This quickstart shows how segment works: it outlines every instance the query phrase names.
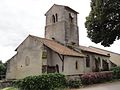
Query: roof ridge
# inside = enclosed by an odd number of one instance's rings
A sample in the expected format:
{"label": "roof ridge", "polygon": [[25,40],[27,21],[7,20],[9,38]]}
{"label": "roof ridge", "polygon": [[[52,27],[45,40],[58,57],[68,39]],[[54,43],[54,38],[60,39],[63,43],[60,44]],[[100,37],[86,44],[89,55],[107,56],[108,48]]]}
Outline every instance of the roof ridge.
{"label": "roof ridge", "polygon": [[52,8],[52,7],[56,5],[56,6],[60,6],[66,8],[67,8],[77,13],[78,14],[80,13],[70,7],[65,5],[53,4],[49,10],[44,14],[46,15]]}
{"label": "roof ridge", "polygon": [[118,53],[107,50],[96,47],[92,46],[88,46],[91,48],[93,47],[94,48],[105,51],[116,54],[120,55],[120,53]]}
{"label": "roof ridge", "polygon": [[89,52],[98,54],[102,55],[109,56],[108,53],[104,53],[99,51],[93,50],[92,48],[85,46],[79,45],[80,49],[84,51],[88,51]]}
{"label": "roof ridge", "polygon": [[[46,46],[50,48],[54,51],[64,55],[78,56],[84,57],[84,55],[83,54],[69,48],[68,47],[61,44],[53,40],[45,38],[37,37],[38,36],[29,35],[35,39],[39,40]],[[68,51],[70,52],[66,52],[66,50]],[[59,48],[59,49],[58,50],[58,48]],[[60,50],[60,48],[61,48],[61,49]],[[63,50],[62,51],[62,49],[63,49]]]}

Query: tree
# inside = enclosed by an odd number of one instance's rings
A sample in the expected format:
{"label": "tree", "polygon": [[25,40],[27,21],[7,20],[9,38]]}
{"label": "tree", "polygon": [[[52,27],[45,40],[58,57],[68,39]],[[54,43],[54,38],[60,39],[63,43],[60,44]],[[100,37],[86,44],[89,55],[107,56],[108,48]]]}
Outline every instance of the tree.
{"label": "tree", "polygon": [[0,75],[5,75],[5,72],[6,68],[4,64],[0,64]]}
{"label": "tree", "polygon": [[87,28],[88,37],[90,38],[92,42],[98,43],[102,43],[100,44],[104,46],[109,46],[116,40],[120,39],[120,0],[91,0],[91,9],[90,13],[88,17],[86,17],[85,27]]}
{"label": "tree", "polygon": [[0,64],[2,64],[2,60],[0,60]]}
{"label": "tree", "polygon": [[2,79],[2,75],[5,75],[6,73],[6,63],[2,63],[2,61],[0,61],[0,81]]}

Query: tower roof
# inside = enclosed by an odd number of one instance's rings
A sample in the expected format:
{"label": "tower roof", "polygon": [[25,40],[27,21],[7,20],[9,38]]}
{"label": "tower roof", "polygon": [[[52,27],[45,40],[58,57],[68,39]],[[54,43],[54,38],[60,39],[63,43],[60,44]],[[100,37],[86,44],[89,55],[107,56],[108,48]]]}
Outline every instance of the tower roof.
{"label": "tower roof", "polygon": [[63,7],[68,10],[70,10],[78,14],[80,14],[78,12],[68,6],[55,4],[44,14],[46,15],[54,6]]}

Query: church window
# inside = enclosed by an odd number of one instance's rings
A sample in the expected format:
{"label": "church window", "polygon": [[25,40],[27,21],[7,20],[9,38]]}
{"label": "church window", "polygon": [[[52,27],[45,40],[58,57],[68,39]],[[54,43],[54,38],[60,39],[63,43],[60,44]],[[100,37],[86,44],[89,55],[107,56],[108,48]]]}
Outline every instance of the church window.
{"label": "church window", "polygon": [[52,15],[52,22],[55,23],[55,17],[56,16]]}
{"label": "church window", "polygon": [[71,23],[73,23],[73,19],[75,17],[71,14],[73,13],[69,13],[69,19]]}
{"label": "church window", "polygon": [[78,70],[78,60],[77,62],[76,60],[75,65],[76,70]]}
{"label": "church window", "polygon": [[77,44],[75,42],[71,42],[72,46],[73,45]]}
{"label": "church window", "polygon": [[90,67],[90,57],[91,56],[87,55],[86,60],[86,67]]}
{"label": "church window", "polygon": [[42,55],[42,59],[47,59],[47,50],[43,50]]}
{"label": "church window", "polygon": [[55,16],[56,18],[56,22],[58,22],[58,14],[56,12]]}
{"label": "church window", "polygon": [[52,36],[52,40],[55,40],[54,36],[53,38]]}
{"label": "church window", "polygon": [[30,62],[30,58],[27,56],[26,55],[25,61],[25,65],[28,66],[29,66]]}

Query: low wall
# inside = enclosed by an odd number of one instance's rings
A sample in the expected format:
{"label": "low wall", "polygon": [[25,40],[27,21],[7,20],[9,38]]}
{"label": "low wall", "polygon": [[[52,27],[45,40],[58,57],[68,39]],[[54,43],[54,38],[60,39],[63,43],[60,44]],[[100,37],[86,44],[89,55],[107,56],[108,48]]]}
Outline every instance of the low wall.
{"label": "low wall", "polygon": [[12,85],[12,81],[1,81],[0,84],[0,89],[7,87],[11,87]]}

